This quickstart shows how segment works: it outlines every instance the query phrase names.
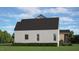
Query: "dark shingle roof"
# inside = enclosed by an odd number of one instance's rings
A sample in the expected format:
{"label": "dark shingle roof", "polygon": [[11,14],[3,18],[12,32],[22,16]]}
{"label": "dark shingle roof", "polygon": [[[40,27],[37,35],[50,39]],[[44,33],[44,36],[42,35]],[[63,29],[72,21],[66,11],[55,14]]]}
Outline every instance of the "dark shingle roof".
{"label": "dark shingle roof", "polygon": [[14,30],[39,30],[52,29],[58,29],[59,22],[59,18],[57,17],[53,18],[41,18],[29,19],[22,19],[22,21],[21,22],[17,22],[17,23]]}
{"label": "dark shingle roof", "polygon": [[60,33],[65,33],[66,31],[66,33],[71,31],[69,30],[60,30]]}

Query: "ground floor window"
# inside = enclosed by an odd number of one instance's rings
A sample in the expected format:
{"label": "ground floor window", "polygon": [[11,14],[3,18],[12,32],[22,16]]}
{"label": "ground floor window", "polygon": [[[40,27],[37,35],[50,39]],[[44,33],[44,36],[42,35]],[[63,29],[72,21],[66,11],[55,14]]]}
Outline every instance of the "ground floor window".
{"label": "ground floor window", "polygon": [[25,34],[25,40],[28,40],[28,34]]}
{"label": "ground floor window", "polygon": [[56,34],[53,34],[54,40],[55,42],[56,40]]}
{"label": "ground floor window", "polygon": [[37,34],[37,41],[39,41],[39,34]]}

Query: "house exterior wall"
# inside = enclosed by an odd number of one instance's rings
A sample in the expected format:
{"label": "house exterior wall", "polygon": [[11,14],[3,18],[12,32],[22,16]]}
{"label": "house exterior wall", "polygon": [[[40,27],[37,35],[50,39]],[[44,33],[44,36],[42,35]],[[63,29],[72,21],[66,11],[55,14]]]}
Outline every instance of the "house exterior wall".
{"label": "house exterior wall", "polygon": [[[59,30],[27,30],[25,31],[15,31],[15,36],[14,43],[58,43],[59,39],[58,36],[59,38],[58,34],[59,36]],[[25,34],[28,34],[28,40],[25,40]],[[54,38],[53,34],[56,34],[56,41],[54,41]],[[37,34],[39,34],[39,41],[37,41]]]}

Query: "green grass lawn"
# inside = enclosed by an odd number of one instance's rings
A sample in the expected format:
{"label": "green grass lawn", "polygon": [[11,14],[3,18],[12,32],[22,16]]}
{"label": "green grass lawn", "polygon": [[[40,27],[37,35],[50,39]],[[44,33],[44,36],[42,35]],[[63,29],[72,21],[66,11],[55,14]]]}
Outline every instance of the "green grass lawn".
{"label": "green grass lawn", "polygon": [[52,46],[0,46],[0,51],[79,51],[79,44],[74,44],[71,46],[62,46],[58,47]]}
{"label": "green grass lawn", "polygon": [[58,47],[52,46],[0,46],[0,51],[79,51],[79,44],[74,44],[71,46],[62,46]]}

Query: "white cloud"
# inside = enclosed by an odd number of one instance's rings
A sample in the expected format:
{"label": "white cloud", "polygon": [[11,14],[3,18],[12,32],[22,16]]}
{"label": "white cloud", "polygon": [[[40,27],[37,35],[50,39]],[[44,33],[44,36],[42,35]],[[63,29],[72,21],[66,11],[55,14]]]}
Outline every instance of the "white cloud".
{"label": "white cloud", "polygon": [[[73,12],[70,12],[68,8],[61,7],[51,8],[46,9],[42,9],[35,7],[20,7],[17,9],[24,11],[26,13],[19,15],[20,17],[23,16],[23,18],[31,18],[35,16],[33,15],[43,14],[48,13],[55,14],[60,13],[64,13],[65,15],[65,13],[69,14]],[[67,19],[68,19],[68,18],[67,17]],[[71,19],[70,18],[70,20],[71,20]]]}
{"label": "white cloud", "polygon": [[[28,13],[24,13],[20,14],[6,14],[0,15],[1,16],[13,18],[19,18],[17,19],[28,18],[33,18],[33,15],[27,14]],[[0,20],[0,22],[9,22],[11,20],[5,20],[7,19],[3,20]]]}
{"label": "white cloud", "polygon": [[72,12],[68,10],[70,9],[61,7],[54,8],[42,9],[41,9],[37,7],[17,7],[17,9],[18,9],[24,12],[25,13],[19,14],[9,14],[11,13],[5,14],[1,14],[0,16],[10,17],[23,18],[33,18],[37,15],[41,14],[50,13],[54,14],[61,13],[66,13],[70,14]]}
{"label": "white cloud", "polygon": [[42,12],[41,11],[40,8],[36,7],[19,7],[17,8],[23,11],[26,12],[33,14],[37,14]]}
{"label": "white cloud", "polygon": [[10,26],[4,26],[1,28],[12,29],[16,26],[12,25],[8,25]]}
{"label": "white cloud", "polygon": [[72,29],[77,27],[74,25],[64,26],[64,25],[59,28],[64,29]]}
{"label": "white cloud", "polygon": [[0,16],[9,17],[15,17],[19,16],[15,14],[11,14],[7,13],[9,14],[0,14]]}
{"label": "white cloud", "polygon": [[69,13],[69,10],[65,8],[59,7],[57,8],[52,8],[51,7],[50,12],[55,13]]}
{"label": "white cloud", "polygon": [[55,8],[51,8],[43,10],[43,13],[50,13],[57,14],[61,13],[66,14],[71,14],[73,12],[71,11],[67,8],[61,7],[57,7]]}
{"label": "white cloud", "polygon": [[25,12],[24,14],[18,15],[22,17],[20,18],[34,18],[34,15],[39,14],[41,14],[41,10],[39,8],[35,7],[21,7],[17,8]]}
{"label": "white cloud", "polygon": [[74,22],[74,20],[72,18],[68,17],[60,17],[60,21],[63,22],[63,21],[66,22]]}
{"label": "white cloud", "polygon": [[6,28],[14,28],[16,26],[13,26],[9,25],[11,26],[6,26]]}
{"label": "white cloud", "polygon": [[27,14],[28,13],[24,13],[17,16],[21,19],[24,18],[22,19],[26,18],[26,19],[30,18],[34,18],[33,15]]}
{"label": "white cloud", "polygon": [[66,14],[73,15],[73,12],[67,8],[61,7],[51,8],[45,9],[41,9],[37,7],[17,7],[17,9],[18,9],[24,12],[25,13],[19,14],[9,14],[11,13],[5,14],[0,14],[0,16],[11,17],[16,17],[27,18],[31,18],[35,16],[36,15],[48,13],[56,14],[61,13]]}
{"label": "white cloud", "polygon": [[20,10],[25,12],[24,13],[18,14],[9,14],[11,13],[5,14],[0,14],[0,16],[8,17],[15,18],[20,18],[18,19],[27,18],[34,18],[35,16],[36,15],[41,13],[41,10],[39,8],[33,7],[16,7]]}
{"label": "white cloud", "polygon": [[59,7],[55,8],[42,9],[35,7],[20,7],[17,9],[19,9],[25,12],[25,13],[18,15],[21,17],[22,15],[25,19],[26,16],[26,18],[30,18],[34,17],[34,15],[44,14],[47,13],[52,13],[50,14],[57,13],[55,14],[60,13],[70,13],[70,11],[66,8]]}
{"label": "white cloud", "polygon": [[0,19],[0,22],[10,22],[10,20],[8,19]]}
{"label": "white cloud", "polygon": [[60,17],[59,23],[61,24],[59,25],[73,25],[71,24],[75,25],[76,23],[77,22],[73,19],[69,17]]}

